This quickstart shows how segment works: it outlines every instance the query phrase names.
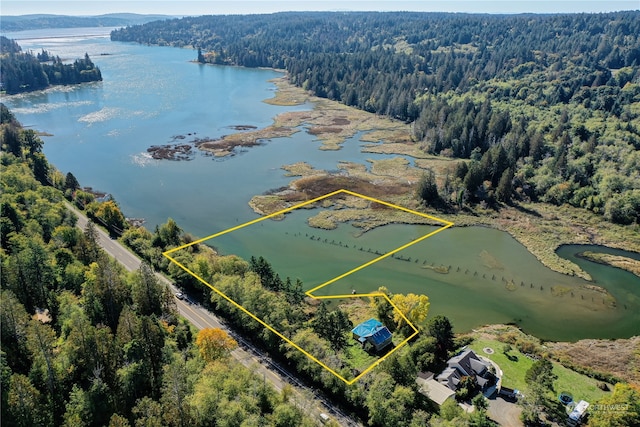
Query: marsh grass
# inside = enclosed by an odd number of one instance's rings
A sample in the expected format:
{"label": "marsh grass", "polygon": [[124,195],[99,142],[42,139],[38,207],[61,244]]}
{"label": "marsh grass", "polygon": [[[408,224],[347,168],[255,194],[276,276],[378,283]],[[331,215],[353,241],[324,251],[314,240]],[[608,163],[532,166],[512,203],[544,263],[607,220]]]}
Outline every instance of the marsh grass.
{"label": "marsh grass", "polygon": [[579,254],[581,257],[600,264],[607,265],[622,269],[630,272],[640,277],[640,261],[631,258],[609,254],[589,251],[586,251]]}
{"label": "marsh grass", "polygon": [[[352,108],[333,101],[312,96],[307,92],[292,85],[284,77],[273,80],[278,89],[274,98],[265,102],[295,105],[312,102],[315,107],[310,111],[284,113],[276,117],[272,127],[285,134],[302,125],[309,126],[322,144],[322,149],[340,149],[340,144],[360,131],[366,132],[360,139],[373,142],[365,146],[364,152],[405,155],[414,157],[414,168],[400,158],[373,162],[370,173],[363,164],[340,163],[341,176],[332,175],[326,171],[313,170],[303,165],[285,167],[291,175],[302,176],[289,185],[301,197],[316,197],[344,188],[411,209],[418,209],[424,212],[453,222],[458,226],[487,226],[507,232],[518,241],[543,264],[554,271],[591,280],[590,276],[574,263],[558,256],[555,251],[562,244],[594,244],[640,252],[640,232],[638,227],[620,226],[603,220],[602,216],[566,205],[558,206],[541,203],[518,203],[491,209],[475,206],[454,213],[438,211],[418,204],[414,196],[416,183],[425,168],[435,171],[437,181],[441,187],[446,174],[451,172],[457,163],[464,160],[433,156],[425,153],[420,145],[412,140],[410,125]],[[365,207],[357,218],[353,212],[336,217],[325,216],[317,219],[317,225],[324,227],[331,226],[342,217],[345,221],[353,221],[364,230],[394,222],[423,222],[419,216],[400,218],[391,210],[385,210],[390,216],[386,219],[373,209]],[[496,110],[507,109],[534,117],[541,126],[556,121],[561,111],[557,108],[532,107],[524,101],[515,100],[508,102],[494,102]],[[252,141],[272,131],[267,129],[229,137]],[[595,111],[584,125],[590,130],[602,125],[602,119]],[[271,200],[259,203],[251,200],[263,212],[282,206]],[[587,113],[576,106],[575,121]],[[474,101],[482,102],[485,98],[480,94],[470,94]],[[487,82],[488,86],[499,86],[505,83],[497,80]],[[453,99],[461,97],[452,92],[444,95]],[[288,194],[287,202],[295,202],[294,198]]]}

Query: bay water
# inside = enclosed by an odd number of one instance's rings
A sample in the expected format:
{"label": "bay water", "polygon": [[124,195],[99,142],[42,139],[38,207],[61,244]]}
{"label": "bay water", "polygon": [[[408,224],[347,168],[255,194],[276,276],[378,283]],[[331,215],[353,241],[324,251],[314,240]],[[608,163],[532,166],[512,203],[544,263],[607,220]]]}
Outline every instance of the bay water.
{"label": "bay water", "polygon": [[[88,54],[101,70],[104,82],[56,88],[1,99],[24,125],[46,133],[44,151],[50,162],[64,173],[71,171],[82,184],[113,195],[127,216],[145,218],[149,230],[171,217],[187,232],[204,237],[259,217],[247,205],[252,196],[286,185],[291,180],[280,167],[303,160],[317,168],[333,170],[340,161],[365,162],[390,156],[361,153],[359,135],[346,141],[340,151],[320,151],[320,143],[302,129],[290,138],[276,138],[221,160],[197,153],[191,161],[154,160],[145,152],[149,146],[217,137],[235,132],[234,126],[267,127],[281,112],[311,109],[312,105],[290,107],[272,106],[261,101],[274,95],[275,86],[268,81],[283,74],[276,71],[195,64],[194,50],[110,42],[107,29],[64,29],[23,32],[6,35],[17,40],[24,50],[46,50],[68,61]],[[388,258],[321,289],[319,293],[369,292],[385,285],[391,292],[420,293],[430,296],[432,314],[448,315],[459,332],[488,323],[513,323],[542,338],[556,340],[629,337],[640,333],[640,279],[630,273],[578,259],[574,261],[594,277],[594,283],[559,274],[544,267],[523,246],[505,233],[484,227],[451,228],[411,247],[394,258]],[[284,221],[267,220],[207,242],[224,253],[234,253],[244,257],[264,256],[282,276],[300,277],[308,290],[433,230],[428,226],[390,225],[362,234],[348,223],[330,231],[310,228],[306,221],[316,210],[293,211]],[[586,288],[594,284],[607,289],[615,298],[615,306],[611,301]],[[567,245],[558,251],[561,256],[569,258],[585,248]]]}

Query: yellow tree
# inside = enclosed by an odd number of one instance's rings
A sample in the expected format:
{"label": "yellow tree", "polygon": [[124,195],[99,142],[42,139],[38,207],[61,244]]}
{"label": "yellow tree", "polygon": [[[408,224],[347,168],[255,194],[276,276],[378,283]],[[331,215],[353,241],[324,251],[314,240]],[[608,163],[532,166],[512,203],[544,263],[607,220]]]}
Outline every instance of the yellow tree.
{"label": "yellow tree", "polygon": [[127,227],[126,218],[125,218],[116,202],[112,200],[108,200],[100,203],[94,202],[86,209],[96,217],[101,219],[109,229],[117,229],[121,231]]}
{"label": "yellow tree", "polygon": [[237,347],[237,342],[225,332],[219,328],[205,328],[200,331],[197,337],[196,342],[202,357],[208,364],[215,360],[228,356],[229,352],[230,352]]}
{"label": "yellow tree", "polygon": [[617,383],[614,388],[613,394],[607,396],[596,402],[590,409],[589,426],[598,427],[619,427],[636,425],[640,425],[640,391],[636,386],[624,383]]}
{"label": "yellow tree", "polygon": [[429,298],[425,295],[418,295],[411,293],[406,295],[400,294],[395,294],[391,297],[391,301],[399,309],[394,311],[394,320],[398,327],[400,328],[406,325],[406,322],[402,315],[403,315],[413,324],[417,326],[423,324],[427,316],[430,303]]}

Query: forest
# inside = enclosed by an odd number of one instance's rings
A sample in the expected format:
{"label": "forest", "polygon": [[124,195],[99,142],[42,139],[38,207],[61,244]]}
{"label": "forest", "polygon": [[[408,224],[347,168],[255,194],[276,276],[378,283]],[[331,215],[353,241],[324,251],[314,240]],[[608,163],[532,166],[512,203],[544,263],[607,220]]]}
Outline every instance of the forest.
{"label": "forest", "polygon": [[64,64],[59,56],[54,56],[45,50],[35,55],[31,52],[23,52],[20,46],[14,41],[0,35],[0,86],[8,95],[45,89],[52,85],[66,85],[97,81],[102,81],[102,76],[99,68],[95,66],[87,54],[82,58],[77,59],[71,64]]}
{"label": "forest", "polygon": [[413,140],[426,155],[440,155],[468,160],[453,174],[437,182],[437,198],[425,201],[452,209],[464,205],[481,203],[493,207],[522,200],[566,204],[596,212],[614,223],[632,224],[640,221],[640,11],[598,14],[542,15],[477,15],[434,13],[279,13],[270,15],[204,16],[153,22],[112,31],[111,40],[195,48],[198,62],[286,69],[291,82],[317,95],[412,124]]}
{"label": "forest", "polygon": [[34,14],[14,16],[2,15],[2,29],[6,32],[14,32],[38,29],[63,28],[116,27],[145,23],[154,20],[165,19],[169,17],[165,15],[145,15],[129,13],[113,13],[109,14],[96,16],[76,16],[45,14]]}
{"label": "forest", "polygon": [[96,228],[92,223],[83,231],[75,226],[76,218],[65,205],[65,193],[71,200],[79,189],[73,174],[63,174],[48,163],[41,151],[43,143],[33,131],[22,128],[5,106],[0,103],[1,181],[0,316],[1,332],[0,375],[2,424],[9,426],[111,426],[258,426],[315,425],[291,399],[291,390],[286,388],[280,393],[255,374],[229,358],[228,353],[237,343],[225,335],[224,346],[217,346],[222,331],[213,329],[196,330],[177,314],[173,295],[156,277],[149,265],[143,264],[138,271],[130,273],[105,254],[97,245]]}
{"label": "forest", "polygon": [[[238,343],[219,329],[197,330],[178,315],[173,294],[156,278],[154,271],[163,272],[247,338],[357,418],[373,426],[494,426],[487,414],[487,403],[471,381],[458,391],[457,400],[471,400],[477,411],[465,414],[453,400],[438,409],[419,392],[415,379],[419,371],[440,371],[448,358],[469,341],[468,337],[455,338],[451,322],[444,315],[427,318],[428,302],[415,314],[410,295],[392,295],[382,288],[399,307],[410,306],[405,313],[423,332],[416,339],[350,387],[294,349],[211,291],[161,254],[165,251],[194,241],[194,237],[182,231],[172,218],[152,231],[126,224],[115,200],[97,201],[82,188],[71,172],[64,174],[48,163],[42,151],[43,142],[33,130],[23,128],[6,107],[0,103],[0,189],[0,328],[0,414],[3,424],[21,426],[275,426],[316,426],[288,386],[279,391],[228,356]],[[195,244],[175,256],[180,262],[286,333],[327,360],[336,370],[349,370],[342,357],[350,337],[351,324],[343,311],[312,303],[304,295],[302,282],[280,277],[262,256],[245,261],[235,256],[220,256],[203,244]],[[68,200],[113,230],[124,229],[121,240],[145,261],[138,271],[127,272],[100,249],[94,223],[81,230],[75,226],[77,217],[66,207]],[[638,416],[638,395],[629,385],[620,384],[607,403],[633,405],[632,411],[601,419],[599,425],[622,425]],[[544,387],[534,388],[524,414],[533,422],[539,421],[537,405],[554,405],[548,393],[554,377],[544,369],[532,373],[532,387],[544,376]],[[392,313],[390,304],[371,299],[369,308],[390,327],[402,334],[403,323]]]}

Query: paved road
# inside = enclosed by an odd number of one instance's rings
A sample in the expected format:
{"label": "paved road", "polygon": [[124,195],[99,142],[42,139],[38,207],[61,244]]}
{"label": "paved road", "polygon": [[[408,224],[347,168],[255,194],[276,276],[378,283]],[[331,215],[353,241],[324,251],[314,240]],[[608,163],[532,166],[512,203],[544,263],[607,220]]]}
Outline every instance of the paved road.
{"label": "paved road", "polygon": [[[296,378],[225,325],[220,319],[198,304],[191,303],[187,296],[186,300],[176,299],[178,312],[198,329],[209,328],[222,328],[239,343],[239,347],[232,352],[232,356],[245,366],[268,381],[279,391],[287,384],[292,385],[294,391],[293,400],[306,414],[311,414],[319,421],[321,412],[328,413],[343,426],[357,426],[361,425],[343,413],[326,399],[322,397],[304,385]],[[142,261],[134,254],[116,240],[110,238],[109,234],[101,228],[96,226],[98,237],[98,242],[105,251],[119,262],[130,272],[139,269]],[[75,213],[78,218],[77,226],[84,230],[88,222],[88,218],[71,204],[67,203],[68,209]],[[180,291],[165,276],[155,273],[159,280],[169,286],[174,294]]]}

